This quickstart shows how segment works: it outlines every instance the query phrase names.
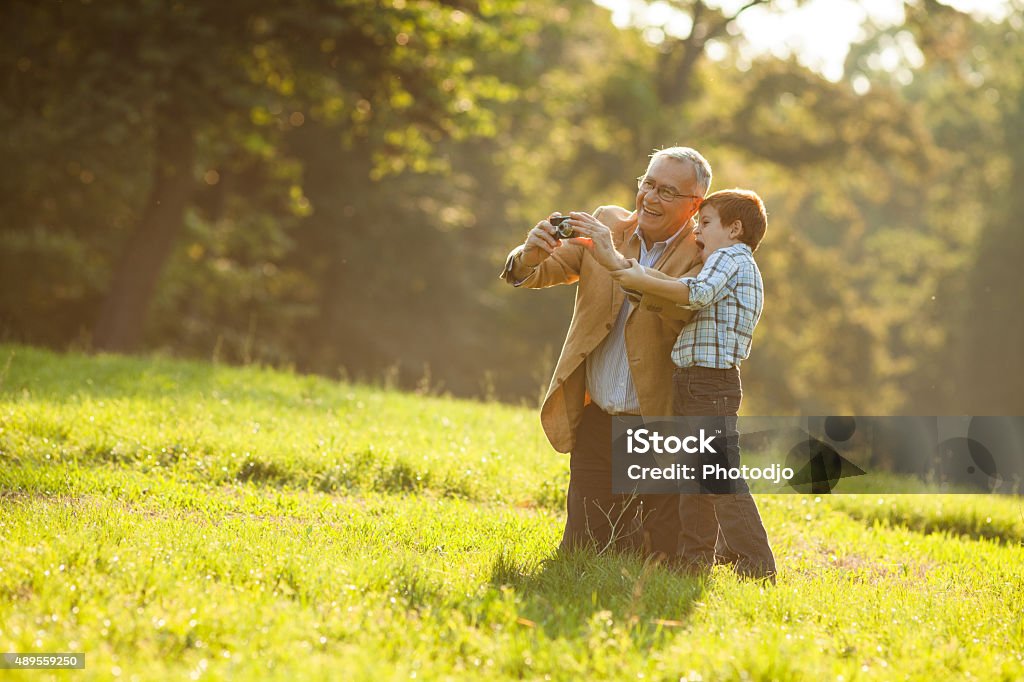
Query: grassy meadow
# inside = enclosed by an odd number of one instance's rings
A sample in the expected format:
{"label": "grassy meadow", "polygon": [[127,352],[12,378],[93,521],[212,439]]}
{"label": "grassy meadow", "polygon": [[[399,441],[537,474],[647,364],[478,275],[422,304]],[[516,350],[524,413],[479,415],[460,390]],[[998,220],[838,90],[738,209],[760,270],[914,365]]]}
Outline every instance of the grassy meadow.
{"label": "grassy meadow", "polygon": [[178,360],[69,355],[0,344],[0,652],[86,652],[86,669],[77,671],[3,671],[4,679],[333,679],[936,680],[951,679],[1018,680],[1024,678],[1024,506],[1021,499],[963,495],[759,496],[758,501],[781,568],[777,586],[741,581],[723,567],[704,578],[687,578],[629,556],[557,553],[569,459],[550,450],[534,410],[354,385],[257,367],[237,368]]}

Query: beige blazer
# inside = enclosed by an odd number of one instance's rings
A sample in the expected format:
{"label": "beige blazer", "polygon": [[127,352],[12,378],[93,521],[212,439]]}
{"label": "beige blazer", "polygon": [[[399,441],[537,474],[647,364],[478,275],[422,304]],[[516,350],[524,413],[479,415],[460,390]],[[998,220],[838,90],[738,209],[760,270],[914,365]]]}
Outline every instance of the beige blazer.
{"label": "beige blazer", "polygon": [[[603,266],[597,263],[586,247],[565,243],[518,285],[528,288],[541,288],[562,284],[578,283],[573,317],[541,410],[541,422],[550,443],[558,452],[569,452],[574,445],[576,429],[584,407],[590,400],[586,387],[585,360],[612,328],[626,295]],[[669,355],[683,324],[694,314],[656,297],[644,296],[639,306],[632,306],[625,328],[627,355],[642,414],[646,416],[672,416],[672,378],[674,366]],[[657,270],[674,277],[691,276],[700,272],[701,263],[691,226],[687,225],[654,265]],[[635,214],[617,206],[602,206],[594,212],[595,217],[610,227],[616,248],[627,258],[638,258],[640,247]],[[502,277],[511,284],[516,284],[511,274],[512,260],[522,249],[520,245],[509,254]]]}

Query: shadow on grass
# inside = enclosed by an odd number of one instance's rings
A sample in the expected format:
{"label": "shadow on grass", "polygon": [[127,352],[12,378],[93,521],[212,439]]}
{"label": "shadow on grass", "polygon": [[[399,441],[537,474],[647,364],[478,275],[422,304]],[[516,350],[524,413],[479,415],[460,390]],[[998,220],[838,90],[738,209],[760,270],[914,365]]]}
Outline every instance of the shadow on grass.
{"label": "shadow on grass", "polygon": [[606,553],[599,555],[590,549],[570,552],[558,551],[553,557],[538,562],[516,560],[503,552],[493,562],[490,582],[497,587],[507,586],[515,592],[522,625],[541,628],[549,638],[574,637],[593,632],[594,628],[622,627],[635,641],[648,643],[686,627],[690,613],[706,589],[707,578],[683,576],[658,563],[625,553]]}

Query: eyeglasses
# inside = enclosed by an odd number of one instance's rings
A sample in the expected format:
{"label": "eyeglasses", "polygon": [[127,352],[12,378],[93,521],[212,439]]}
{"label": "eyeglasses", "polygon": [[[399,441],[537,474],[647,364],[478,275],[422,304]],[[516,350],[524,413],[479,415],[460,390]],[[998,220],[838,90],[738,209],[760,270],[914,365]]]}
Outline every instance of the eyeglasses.
{"label": "eyeglasses", "polygon": [[677,193],[666,187],[659,187],[652,181],[643,176],[639,176],[637,179],[639,189],[645,192],[656,191],[661,200],[667,202],[671,202],[679,198],[685,197],[700,200],[704,198],[696,195]]}

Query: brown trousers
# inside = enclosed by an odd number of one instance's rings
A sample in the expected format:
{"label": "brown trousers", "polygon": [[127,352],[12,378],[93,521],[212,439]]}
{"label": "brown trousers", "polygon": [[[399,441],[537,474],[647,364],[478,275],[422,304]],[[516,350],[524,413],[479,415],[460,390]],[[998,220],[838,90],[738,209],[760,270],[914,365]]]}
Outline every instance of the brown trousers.
{"label": "brown trousers", "polygon": [[[715,490],[713,485],[700,494],[686,494],[679,496],[679,516],[681,520],[678,554],[683,564],[699,570],[709,568],[716,562],[716,544],[719,563],[733,563],[738,573],[751,577],[775,579],[776,565],[761,518],[745,481],[741,478]],[[715,439],[716,462],[725,467],[740,467],[739,440],[736,424],[742,393],[739,368],[717,369],[700,367],[678,368],[674,375],[675,413],[687,417],[692,430],[703,428],[722,434]]]}
{"label": "brown trousers", "polygon": [[679,530],[678,495],[618,495],[612,493],[612,417],[592,403],[586,406],[576,433],[575,445],[570,455],[570,479],[567,497],[567,518],[561,545],[564,550],[586,546],[600,550],[611,548],[621,551],[637,551],[653,556],[673,557],[678,553]]}

